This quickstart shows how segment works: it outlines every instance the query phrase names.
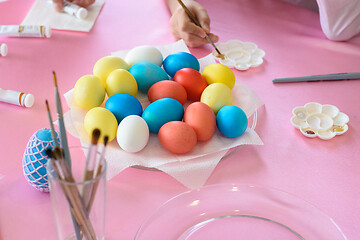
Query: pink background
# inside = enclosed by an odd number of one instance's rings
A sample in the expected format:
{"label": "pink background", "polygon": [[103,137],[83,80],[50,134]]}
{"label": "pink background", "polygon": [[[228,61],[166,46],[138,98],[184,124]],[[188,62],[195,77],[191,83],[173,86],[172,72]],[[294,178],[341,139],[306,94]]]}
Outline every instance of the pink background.
{"label": "pink background", "polygon": [[[241,72],[234,70],[237,80],[251,87],[266,104],[259,110],[256,131],[264,142],[264,146],[245,146],[237,154],[220,162],[206,183],[208,185],[223,183],[250,184],[275,188],[295,195],[311,203],[333,218],[349,239],[360,239],[360,173],[360,140],[359,136],[360,114],[360,80],[348,81],[278,84],[271,83],[273,78],[360,71],[360,37],[347,42],[333,42],[326,39],[321,30],[318,14],[280,1],[258,0],[228,1],[200,0],[207,9],[212,21],[212,31],[220,36],[221,43],[233,39],[253,42],[266,52],[265,61],[260,67]],[[132,48],[141,45],[160,45],[174,42],[168,23],[169,15],[163,1],[141,1],[107,0],[91,32],[87,33],[55,31],[50,39],[32,39],[0,37],[0,43],[6,43],[10,49],[7,57],[0,57],[0,87],[34,94],[36,101],[34,106],[28,109],[0,102],[0,173],[5,176],[0,182],[0,240],[25,239],[56,239],[49,194],[40,193],[27,183],[22,173],[22,156],[28,140],[34,132],[49,125],[44,101],[48,99],[55,119],[55,107],[53,89],[52,70],[56,71],[61,94],[72,88],[79,77],[92,73],[92,67],[98,59],[115,51]],[[188,189],[167,174],[130,168],[124,171],[108,182],[106,239],[132,239],[143,220],[166,200]],[[302,106],[308,102],[316,102],[335,105],[350,117],[348,132],[328,141],[305,138],[290,122],[292,108]],[[20,25],[34,1],[9,0],[0,4],[0,25]],[[211,45],[189,50],[199,59],[212,51]],[[69,135],[69,144],[78,145],[79,141]],[[68,108],[63,103],[64,113]]]}

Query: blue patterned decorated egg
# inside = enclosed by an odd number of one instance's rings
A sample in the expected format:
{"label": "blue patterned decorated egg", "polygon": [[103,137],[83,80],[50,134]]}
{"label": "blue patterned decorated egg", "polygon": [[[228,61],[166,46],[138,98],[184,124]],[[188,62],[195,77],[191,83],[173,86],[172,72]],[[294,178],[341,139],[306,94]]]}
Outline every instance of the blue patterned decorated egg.
{"label": "blue patterned decorated egg", "polygon": [[[33,187],[42,192],[49,192],[47,173],[46,166],[47,162],[50,158],[46,155],[45,150],[50,148],[53,149],[55,144],[51,135],[51,130],[45,128],[37,131],[32,135],[26,147],[23,157],[23,172],[26,179]],[[60,143],[60,140],[57,133],[57,142]]]}

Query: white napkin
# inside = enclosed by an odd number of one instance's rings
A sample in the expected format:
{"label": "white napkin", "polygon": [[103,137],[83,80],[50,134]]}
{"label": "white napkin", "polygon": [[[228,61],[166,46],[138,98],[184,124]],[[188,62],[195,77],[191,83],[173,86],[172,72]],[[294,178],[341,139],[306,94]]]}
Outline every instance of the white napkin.
{"label": "white napkin", "polygon": [[76,31],[89,32],[92,28],[97,17],[105,1],[106,0],[96,0],[94,4],[90,5],[87,9],[89,13],[85,19],[79,19],[66,13],[60,12],[56,12],[52,4],[51,0],[36,0],[32,7],[23,21],[21,25],[44,25],[49,26],[53,29],[62,30],[67,30]]}
{"label": "white napkin", "polygon": [[[231,148],[239,147],[241,145],[250,144],[259,145],[263,144],[260,138],[253,129],[248,128],[243,135],[237,138],[225,138],[218,130],[210,141],[197,143],[194,149],[188,153],[179,155],[173,154],[164,149],[161,145],[156,134],[151,133],[149,141],[146,147],[138,153],[127,153],[120,148],[115,139],[108,144],[106,156],[108,166],[107,173],[107,178],[110,179],[125,169],[132,166],[143,166],[149,168],[154,168],[167,173],[189,188],[197,188],[203,185],[219,162]],[[88,146],[89,142],[89,137],[84,128],[83,123],[84,118],[87,111],[79,108],[74,101],[73,96],[73,91],[72,89],[64,95],[70,110],[64,114],[64,119],[67,131],[74,136],[80,138],[82,146]],[[253,91],[248,87],[237,81],[232,91],[233,97],[233,104],[242,108],[249,118],[263,103]],[[175,43],[159,47],[165,58],[168,54],[183,51],[190,52],[183,41],[179,41]],[[211,54],[199,60],[202,70],[206,65],[216,62]],[[144,95],[141,97],[143,106],[147,106],[148,102]],[[120,51],[112,54],[124,57],[125,51]]]}

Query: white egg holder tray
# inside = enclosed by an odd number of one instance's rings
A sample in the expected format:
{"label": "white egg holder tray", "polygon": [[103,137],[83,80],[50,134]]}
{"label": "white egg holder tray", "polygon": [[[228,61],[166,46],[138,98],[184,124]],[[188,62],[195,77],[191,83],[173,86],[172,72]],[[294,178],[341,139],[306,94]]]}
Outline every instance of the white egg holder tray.
{"label": "white egg holder tray", "polygon": [[231,40],[224,43],[220,43],[216,45],[217,49],[226,57],[222,59],[219,56],[216,50],[211,53],[220,63],[225,65],[231,68],[235,68],[242,71],[247,70],[251,67],[255,67],[260,66],[263,62],[263,57],[265,56],[265,52],[261,49],[254,43],[250,42],[243,42],[239,40]]}
{"label": "white egg holder tray", "polygon": [[320,139],[327,140],[331,139],[336,136],[344,134],[348,130],[348,126],[349,118],[346,114],[341,112],[336,106],[330,105],[322,105],[315,102],[311,102],[306,104],[302,107],[295,107],[292,112],[293,114],[291,121],[292,125],[299,129],[302,134],[307,137],[312,138],[319,137]]}

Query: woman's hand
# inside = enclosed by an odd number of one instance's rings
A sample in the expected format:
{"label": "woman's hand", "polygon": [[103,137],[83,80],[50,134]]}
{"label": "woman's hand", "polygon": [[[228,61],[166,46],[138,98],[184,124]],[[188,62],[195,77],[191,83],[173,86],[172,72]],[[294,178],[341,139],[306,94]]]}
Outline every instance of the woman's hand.
{"label": "woman's hand", "polygon": [[220,39],[215,35],[210,32],[210,20],[206,10],[197,2],[192,0],[184,1],[184,3],[186,6],[198,21],[202,27],[197,26],[189,17],[185,11],[177,1],[178,0],[168,0],[168,5],[172,15],[170,22],[172,33],[177,40],[183,39],[188,47],[197,47],[209,43],[205,37],[207,33],[213,42],[216,42]]}

